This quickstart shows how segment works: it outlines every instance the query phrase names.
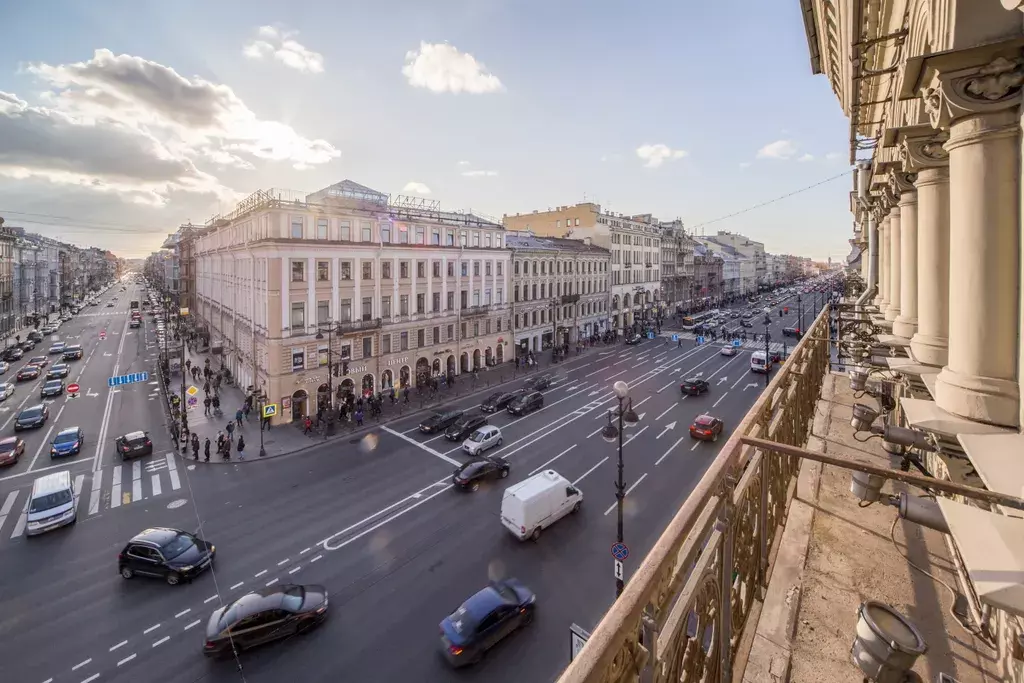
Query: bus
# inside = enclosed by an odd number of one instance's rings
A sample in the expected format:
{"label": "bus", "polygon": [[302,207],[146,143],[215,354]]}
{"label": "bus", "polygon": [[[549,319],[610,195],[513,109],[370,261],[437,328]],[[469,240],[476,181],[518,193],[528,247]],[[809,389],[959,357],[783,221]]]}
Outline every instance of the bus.
{"label": "bus", "polygon": [[685,331],[692,331],[697,327],[705,324],[714,317],[714,312],[710,311],[706,311],[701,313],[689,316],[683,318],[682,325],[682,329]]}

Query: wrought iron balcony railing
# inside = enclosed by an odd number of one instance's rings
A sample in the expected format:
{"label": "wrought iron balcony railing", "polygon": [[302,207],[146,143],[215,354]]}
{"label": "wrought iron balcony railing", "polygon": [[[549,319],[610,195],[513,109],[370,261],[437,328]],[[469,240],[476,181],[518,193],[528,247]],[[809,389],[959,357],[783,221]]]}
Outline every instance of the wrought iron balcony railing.
{"label": "wrought iron balcony railing", "polygon": [[583,648],[558,679],[559,683],[632,683],[642,680],[658,683],[731,683],[735,655],[754,602],[766,588],[792,496],[799,465],[797,457],[774,457],[739,441],[745,435],[803,447],[809,435],[815,408],[830,361],[828,308],[824,309],[746,416],[630,579],[618,600],[611,606]]}

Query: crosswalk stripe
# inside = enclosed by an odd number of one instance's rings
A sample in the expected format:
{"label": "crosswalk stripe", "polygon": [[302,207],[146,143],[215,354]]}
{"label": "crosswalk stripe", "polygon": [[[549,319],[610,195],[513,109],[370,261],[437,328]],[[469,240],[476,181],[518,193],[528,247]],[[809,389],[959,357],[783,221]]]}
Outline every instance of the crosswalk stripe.
{"label": "crosswalk stripe", "polygon": [[82,490],[86,474],[80,474],[75,477],[74,484],[74,507],[76,515],[83,492]]}
{"label": "crosswalk stripe", "polygon": [[161,493],[161,485],[160,478],[159,474],[154,473],[151,477],[152,489],[152,496],[159,496]]}
{"label": "crosswalk stripe", "polygon": [[142,473],[141,461],[135,460],[132,464],[132,476],[133,480],[132,491],[132,497],[131,502],[139,501],[142,497],[142,488],[141,479]]}
{"label": "crosswalk stripe", "polygon": [[113,484],[111,498],[111,508],[115,508],[121,506],[122,496],[122,482],[121,484],[122,468],[121,464],[113,467]]}
{"label": "crosswalk stripe", "polygon": [[172,488],[172,490],[178,490],[181,485],[176,466],[174,454],[168,452],[165,457],[168,467]]}
{"label": "crosswalk stripe", "polygon": [[12,539],[21,536],[24,531],[27,521],[27,514],[30,498],[27,499],[11,536]]}
{"label": "crosswalk stripe", "polygon": [[0,530],[2,528],[6,519],[14,505],[18,495],[19,491],[11,491],[7,496],[0,510]]}
{"label": "crosswalk stripe", "polygon": [[100,489],[102,485],[102,478],[103,470],[93,473],[92,490],[90,498],[88,513],[90,516],[98,513],[100,501]]}

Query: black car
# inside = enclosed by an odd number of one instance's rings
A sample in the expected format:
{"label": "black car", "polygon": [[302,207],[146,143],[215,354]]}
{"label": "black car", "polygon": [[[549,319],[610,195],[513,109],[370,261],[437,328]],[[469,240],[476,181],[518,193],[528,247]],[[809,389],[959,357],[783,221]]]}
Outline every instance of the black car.
{"label": "black car", "polygon": [[517,398],[508,404],[507,410],[510,414],[518,416],[523,415],[543,407],[543,395],[537,391],[533,391]]}
{"label": "black car", "polygon": [[534,616],[536,597],[532,591],[515,578],[494,582],[471,597],[440,623],[442,652],[449,663],[455,667],[470,665],[480,661],[488,650],[516,630],[531,623]]}
{"label": "black car", "polygon": [[122,460],[152,454],[153,452],[153,444],[146,431],[135,431],[118,437],[115,441],[117,451],[121,456]]}
{"label": "black car", "polygon": [[419,428],[422,433],[431,434],[445,430],[463,417],[464,411],[457,409],[450,409],[437,412],[425,419],[419,424]]}
{"label": "black car", "polygon": [[533,391],[542,391],[549,388],[557,382],[554,374],[546,373],[533,378],[526,383],[526,388]]}
{"label": "black car", "polygon": [[752,319],[747,319],[745,318],[740,320],[740,325],[745,328],[752,328],[754,325]]}
{"label": "black car", "polygon": [[680,385],[680,390],[683,395],[698,395],[709,392],[710,386],[707,381],[699,378],[687,378],[682,381]]}
{"label": "black car", "polygon": [[70,367],[63,363],[56,363],[48,371],[46,375],[46,380],[58,379],[62,379],[67,377],[70,371]]}
{"label": "black car", "polygon": [[118,556],[118,570],[123,579],[130,579],[137,575],[161,578],[171,585],[177,585],[183,580],[189,581],[212,565],[215,555],[215,546],[188,532],[169,528],[157,527],[144,530],[131,539]]}
{"label": "black car", "polygon": [[64,393],[65,389],[65,385],[63,381],[59,379],[45,381],[40,391],[40,398],[55,397]]}
{"label": "black car", "polygon": [[5,351],[3,355],[3,360],[10,362],[19,360],[24,356],[24,351],[18,346],[12,346]]}
{"label": "black car", "polygon": [[42,404],[21,409],[16,418],[14,427],[16,431],[33,428],[38,428],[43,426],[49,417],[49,411],[47,407]]}
{"label": "black car", "polygon": [[326,588],[320,585],[284,585],[264,588],[244,595],[212,613],[207,625],[204,654],[208,656],[224,655],[295,635],[319,624],[326,618],[328,606],[328,594]]}
{"label": "black car", "polygon": [[34,350],[36,343],[34,340],[29,339],[20,343],[19,347],[22,351],[27,352]]}
{"label": "black car", "polygon": [[453,483],[458,489],[475,491],[479,489],[481,481],[506,478],[510,471],[510,466],[506,459],[499,456],[487,456],[474,459],[462,465],[453,472]]}
{"label": "black car", "polygon": [[525,393],[525,389],[514,392],[496,392],[487,397],[480,406],[481,410],[486,413],[492,413],[506,409],[509,403],[519,396]]}
{"label": "black car", "polygon": [[82,358],[84,354],[83,348],[79,345],[66,346],[62,355],[62,360],[66,361],[71,360],[78,360]]}
{"label": "black car", "polygon": [[637,345],[642,341],[643,337],[638,334],[635,334],[628,336],[625,343],[628,345]]}
{"label": "black car", "polygon": [[800,329],[797,327],[787,327],[782,329],[782,333],[784,337],[791,337],[800,338],[802,335]]}
{"label": "black car", "polygon": [[487,417],[483,415],[463,415],[460,419],[446,429],[445,434],[446,439],[450,441],[464,441],[474,431],[478,428],[488,423]]}

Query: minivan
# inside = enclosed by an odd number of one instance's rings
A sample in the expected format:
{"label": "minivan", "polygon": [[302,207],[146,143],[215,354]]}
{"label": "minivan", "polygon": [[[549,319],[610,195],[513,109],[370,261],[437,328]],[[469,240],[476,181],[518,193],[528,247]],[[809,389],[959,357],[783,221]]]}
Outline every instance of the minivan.
{"label": "minivan", "polygon": [[766,373],[771,371],[771,363],[764,351],[756,351],[751,355],[750,364],[750,368],[752,372]]}
{"label": "minivan", "polygon": [[583,493],[564,477],[553,470],[544,470],[506,489],[503,495],[500,515],[502,524],[519,540],[531,539],[537,540],[543,530],[563,517],[580,509],[583,497]]}
{"label": "minivan", "polygon": [[27,536],[38,535],[62,526],[73,524],[77,521],[75,501],[75,493],[70,472],[65,470],[46,475],[35,480],[28,505],[25,532]]}

